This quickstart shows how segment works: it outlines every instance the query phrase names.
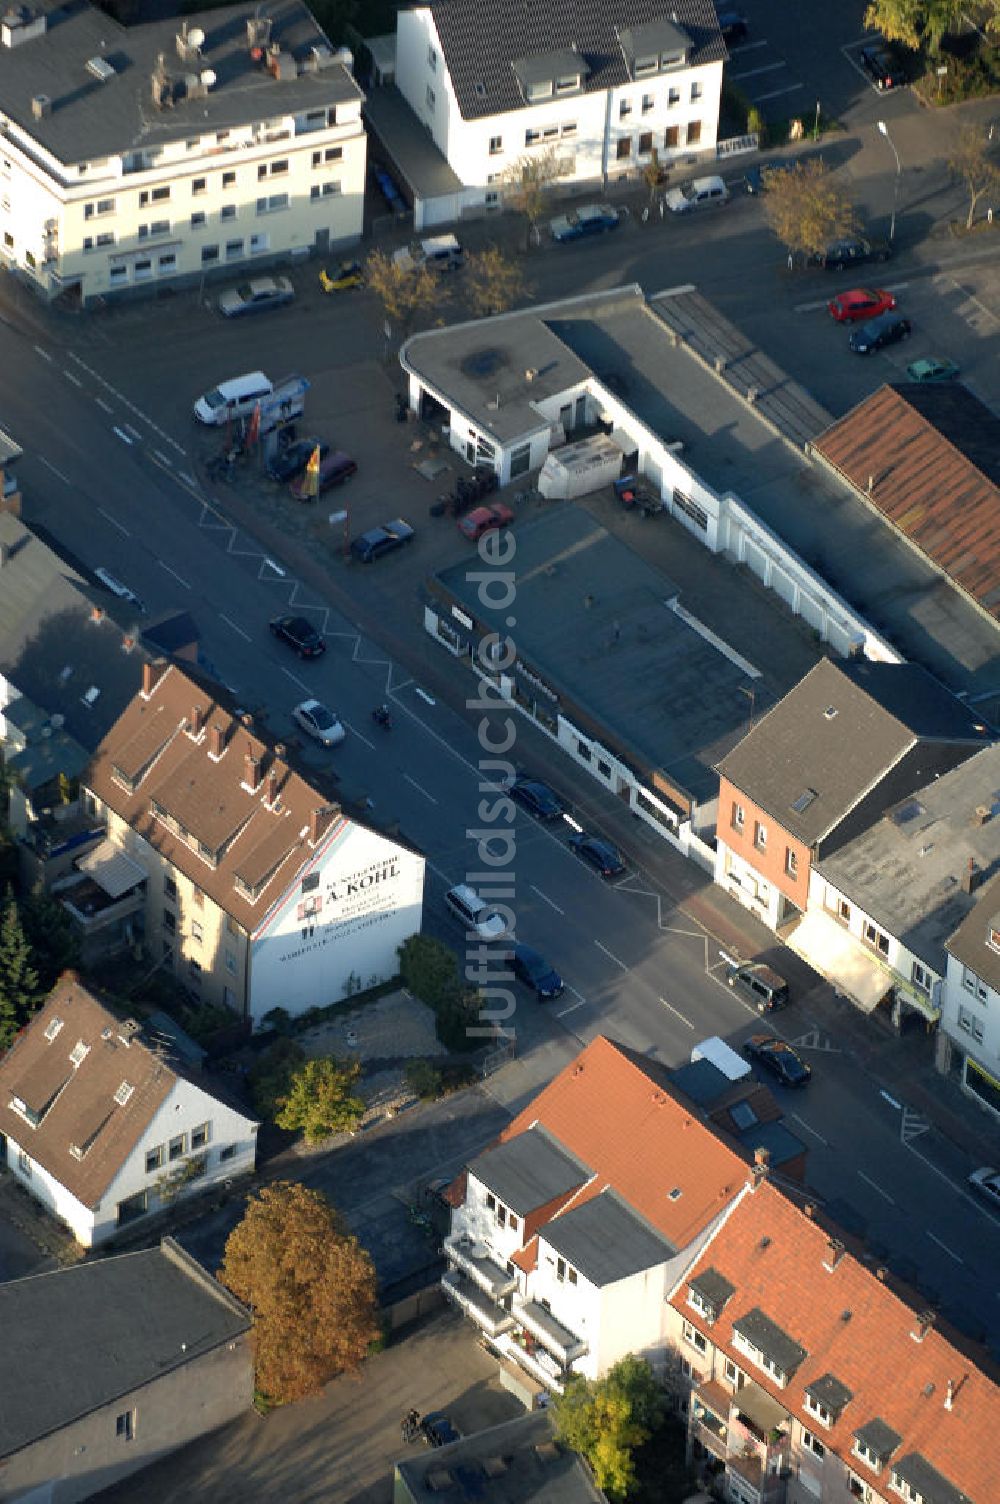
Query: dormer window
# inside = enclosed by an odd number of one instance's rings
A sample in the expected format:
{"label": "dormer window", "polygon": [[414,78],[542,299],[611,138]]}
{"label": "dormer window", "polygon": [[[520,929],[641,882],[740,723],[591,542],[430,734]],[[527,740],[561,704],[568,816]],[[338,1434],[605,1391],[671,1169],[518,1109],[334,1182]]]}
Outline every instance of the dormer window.
{"label": "dormer window", "polygon": [[551,79],[546,81],[531,83],[527,86],[527,97],[529,102],[535,102],[551,98],[553,91],[553,87]]}
{"label": "dormer window", "polygon": [[686,66],[693,47],[692,38],[675,21],[662,17],[619,32],[619,43],[632,78],[636,79]]}
{"label": "dormer window", "polygon": [[16,1096],[12,1096],[10,1103],[11,1108],[31,1126],[36,1129],[41,1120],[41,1115],[33,1109],[28,1107],[24,1100]]}
{"label": "dormer window", "polygon": [[579,75],[572,75],[558,78],[555,83],[555,90],[556,94],[563,94],[576,91],[580,88],[581,81]]}
{"label": "dormer window", "polygon": [[636,77],[647,75],[658,71],[658,60],[656,56],[652,56],[636,60],[634,67],[634,73]]}
{"label": "dormer window", "polygon": [[114,1094],[114,1100],[118,1106],[124,1106],[134,1093],[134,1088],[127,1080],[123,1080]]}
{"label": "dormer window", "polygon": [[90,1047],[84,1041],[80,1040],[76,1044],[70,1054],[69,1059],[71,1064],[74,1068],[78,1068],[88,1053]]}
{"label": "dormer window", "polygon": [[45,1037],[48,1042],[52,1042],[57,1036],[63,1027],[63,1022],[59,1017],[54,1017],[50,1021],[45,1030]]}

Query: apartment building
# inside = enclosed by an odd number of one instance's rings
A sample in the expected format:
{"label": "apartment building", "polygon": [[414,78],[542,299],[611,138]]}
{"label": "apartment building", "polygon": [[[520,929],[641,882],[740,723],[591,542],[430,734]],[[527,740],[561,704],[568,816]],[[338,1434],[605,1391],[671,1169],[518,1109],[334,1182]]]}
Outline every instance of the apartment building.
{"label": "apartment building", "polygon": [[975,897],[972,908],[946,943],[947,961],[945,1001],[941,1018],[938,1063],[943,1070],[957,1070],[964,1091],[996,1119],[1000,1119],[1000,875],[993,877]]}
{"label": "apartment building", "polygon": [[0,255],[46,298],[69,292],[84,302],[128,289],[169,284],[230,268],[240,274],[249,263],[355,241],[362,231],[366,152],[361,92],[350,73],[350,55],[334,51],[301,0],[278,0],[266,13],[251,4],[124,28],[94,5],[13,7],[0,21]]}

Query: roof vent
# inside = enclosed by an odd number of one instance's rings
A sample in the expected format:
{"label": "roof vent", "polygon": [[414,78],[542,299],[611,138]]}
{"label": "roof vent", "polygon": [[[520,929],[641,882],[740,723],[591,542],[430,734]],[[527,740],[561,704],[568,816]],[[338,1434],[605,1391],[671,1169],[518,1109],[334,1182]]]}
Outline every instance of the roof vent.
{"label": "roof vent", "polygon": [[916,1328],[911,1331],[911,1336],[915,1342],[922,1342],[935,1323],[936,1313],[928,1308],[918,1315]]}
{"label": "roof vent", "polygon": [[474,92],[478,97],[483,98],[486,96],[486,88],[485,83],[481,80],[476,80],[473,86]]}
{"label": "roof vent", "polygon": [[255,60],[261,60],[270,40],[272,21],[269,17],[256,16],[246,20],[248,50]]}
{"label": "roof vent", "polygon": [[50,96],[43,94],[38,94],[32,97],[31,105],[33,118],[39,120],[50,116],[52,111],[52,102]]}
{"label": "roof vent", "polygon": [[205,40],[205,34],[201,28],[195,27],[189,29],[186,21],[182,21],[180,30],[175,37],[175,44],[178,55],[184,62],[196,62],[200,57]]}
{"label": "roof vent", "polygon": [[105,83],[115,76],[116,69],[104,58],[96,56],[89,58],[86,64],[87,71],[100,82]]}
{"label": "roof vent", "polygon": [[6,10],[0,23],[0,38],[5,47],[14,48],[34,37],[45,33],[47,26],[47,18],[45,14],[36,14],[26,6],[12,6]]}
{"label": "roof vent", "polygon": [[836,706],[828,706],[823,713],[825,718],[828,720],[832,720],[837,716],[838,712]]}
{"label": "roof vent", "polygon": [[678,1187],[673,1187],[668,1194],[668,1198],[672,1201],[676,1201],[682,1196],[682,1190]]}

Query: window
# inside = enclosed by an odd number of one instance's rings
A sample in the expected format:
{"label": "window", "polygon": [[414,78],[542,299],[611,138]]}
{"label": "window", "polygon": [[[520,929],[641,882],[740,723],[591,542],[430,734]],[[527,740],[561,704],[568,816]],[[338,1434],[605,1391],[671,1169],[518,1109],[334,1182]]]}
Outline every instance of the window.
{"label": "window", "polygon": [[619,161],[630,159],[632,145],[630,137],[624,137],[619,139],[617,143],[616,156]]}
{"label": "window", "polygon": [[671,126],[666,128],[664,138],[664,143],[665,149],[677,148],[679,144],[679,126]]}
{"label": "window", "polygon": [[152,1173],[162,1168],[164,1163],[165,1153],[163,1145],[159,1145],[151,1149],[146,1151],[145,1162],[146,1174]]}
{"label": "window", "polygon": [[525,132],[525,147],[536,144],[541,138],[541,134],[540,130],[534,129],[527,129]]}
{"label": "window", "polygon": [[228,973],[235,974],[237,969],[237,962],[235,953],[227,948],[224,954],[225,967]]}
{"label": "window", "polygon": [[[225,250],[225,256],[227,261],[243,258],[244,250],[244,241],[240,239],[226,241]],[[251,239],[251,250],[253,247],[253,236]]]}
{"label": "window", "polygon": [[731,811],[731,827],[738,832],[742,832],[745,825],[745,811],[742,805],[735,801],[733,801]]}
{"label": "window", "polygon": [[135,1410],[129,1410],[118,1415],[116,1419],[116,1437],[126,1441],[134,1440]]}
{"label": "window", "polygon": [[310,192],[310,198],[313,200],[340,195],[342,188],[339,180],[332,180],[321,185],[312,185]]}
{"label": "window", "polygon": [[45,1030],[45,1038],[48,1042],[52,1042],[56,1037],[63,1027],[63,1022],[59,1017],[54,1017],[49,1023]]}
{"label": "window", "polygon": [[791,879],[796,879],[798,875],[797,856],[795,851],[790,847],[786,848],[785,865],[785,872]]}
{"label": "window", "polygon": [[577,123],[573,121],[564,124],[561,128],[561,134],[563,138],[574,136],[577,131]]}
{"label": "window", "polygon": [[839,899],[836,905],[836,910],[838,918],[845,923],[849,925],[851,917],[851,909],[849,904],[844,899]]}
{"label": "window", "polygon": [[208,1144],[210,1135],[210,1124],[206,1122],[191,1129],[191,1150],[195,1151],[203,1148]]}
{"label": "window", "polygon": [[560,78],[557,78],[555,84],[555,91],[557,95],[576,91],[579,87],[579,75],[571,75]]}
{"label": "window", "polygon": [[686,138],[687,145],[694,145],[700,143],[701,137],[702,126],[700,121],[688,122]]}
{"label": "window", "polygon": [[187,1138],[186,1134],[181,1134],[169,1140],[168,1158],[172,1162],[180,1158],[185,1154]]}
{"label": "window", "polygon": [[225,1145],[220,1151],[219,1158],[220,1163],[226,1162],[234,1158],[237,1152],[237,1145],[233,1144]]}
{"label": "window", "polygon": [[619,119],[625,119],[631,115],[632,109],[632,105],[631,100],[624,98],[620,101],[619,110]]}
{"label": "window", "polygon": [[192,195],[198,195],[206,192],[207,186],[207,180],[205,177],[197,178],[192,181]]}
{"label": "window", "polygon": [[170,220],[161,220],[152,222],[149,227],[149,234],[151,237],[170,233]]}
{"label": "window", "polygon": [[495,1211],[497,1203],[495,1198],[492,1193],[487,1193],[486,1200],[486,1205],[488,1210]]}
{"label": "window", "polygon": [[176,270],[176,254],[171,252],[159,256],[157,262],[158,272],[162,274]]}
{"label": "window", "polygon": [[163,924],[166,931],[170,934],[176,933],[176,915],[172,910],[164,908],[163,913]]}
{"label": "window", "polygon": [[893,1470],[890,1475],[890,1486],[912,1504],[922,1504],[922,1497],[915,1488],[904,1479],[897,1471]]}
{"label": "window", "polygon": [[988,989],[975,973],[971,972],[967,967],[963,966],[962,977],[962,987],[977,997],[981,1001],[985,1003],[988,999]]}
{"label": "window", "polygon": [[122,1106],[126,1105],[134,1092],[134,1088],[127,1080],[123,1080],[114,1094],[114,1100],[116,1104]]}
{"label": "window", "polygon": [[[733,1343],[742,1352],[758,1367],[773,1377],[778,1385],[783,1388],[787,1382],[787,1376],[777,1363],[754,1345],[742,1332],[736,1331],[733,1335]],[[809,1408],[808,1398],[805,1407]]]}
{"label": "window", "polygon": [[148,1208],[148,1194],[146,1190],[142,1190],[125,1199],[118,1203],[117,1212],[117,1219],[118,1225],[124,1225],[145,1214]]}
{"label": "window", "polygon": [[819,1459],[824,1459],[826,1449],[824,1444],[811,1432],[803,1428],[802,1433],[802,1441],[803,1447],[810,1451]]}
{"label": "window", "polygon": [[494,156],[502,153],[502,136],[494,136],[489,139],[489,154]]}
{"label": "window", "polygon": [[919,962],[914,961],[912,965],[911,977],[914,984],[920,990],[929,995],[932,989],[932,974]]}
{"label": "window", "polygon": [[821,1424],[828,1428],[832,1425],[834,1417],[828,1409],[811,1395],[807,1393],[804,1399],[804,1409],[822,1423]]}
{"label": "window", "polygon": [[755,821],[754,832],[754,846],[761,851],[765,851],[767,846],[767,827],[759,821]]}
{"label": "window", "polygon": [[69,1057],[71,1063],[74,1067],[78,1067],[89,1051],[89,1046],[81,1040],[76,1043]]}
{"label": "window", "polygon": [[426,86],[425,99],[427,107],[430,111],[434,111],[436,102],[435,92],[429,84]]}
{"label": "window", "polygon": [[218,262],[219,258],[219,249],[217,245],[211,245],[202,247],[201,256],[201,261],[204,266]]}
{"label": "window", "polygon": [[236,171],[225,171],[222,176],[222,185],[223,189],[234,187],[236,183]]}
{"label": "window", "polygon": [[24,1150],[19,1150],[18,1157],[18,1170],[24,1177],[30,1179],[32,1174],[32,1163],[30,1158]]}
{"label": "window", "polygon": [[684,1340],[702,1354],[707,1353],[708,1343],[704,1335],[685,1320],[682,1327],[682,1331]]}
{"label": "window", "polygon": [[882,1462],[874,1451],[859,1439],[855,1438],[852,1448],[852,1454],[872,1468],[877,1472],[881,1469]]}
{"label": "window", "polygon": [[726,1381],[736,1389],[742,1388],[743,1382],[743,1374],[733,1360],[726,1358],[724,1364],[724,1374]]}
{"label": "window", "polygon": [[203,928],[200,922],[192,920],[191,925],[191,939],[197,943],[201,943],[203,939]]}
{"label": "window", "polygon": [[690,99],[693,103],[702,97],[702,84],[698,81],[692,81],[690,89]]}
{"label": "window", "polygon": [[864,941],[882,955],[887,957],[889,950],[889,939],[885,934],[878,930],[876,926],[867,920],[862,927],[862,933]]}
{"label": "window", "polygon": [[145,207],[151,203],[156,203],[169,201],[170,197],[170,187],[162,187],[151,190],[141,190],[139,197],[139,201],[140,207]]}
{"label": "window", "polygon": [[190,225],[192,229],[204,226],[206,222],[206,214],[200,211],[191,214]]}
{"label": "window", "polygon": [[653,132],[645,132],[639,135],[638,146],[638,155],[650,155],[653,150]]}
{"label": "window", "polygon": [[436,71],[437,61],[437,53],[433,46],[428,45],[427,62],[429,67],[432,71]]}
{"label": "window", "polygon": [[266,198],[261,198],[256,201],[256,211],[258,215],[280,211],[289,208],[289,195],[287,192],[271,195]]}
{"label": "window", "polygon": [[655,106],[655,96],[651,94],[643,94],[641,105],[642,114],[645,115],[652,112]]}
{"label": "window", "polygon": [[680,92],[678,87],[670,86],[668,92],[668,106],[671,107],[678,105],[680,101]]}
{"label": "window", "polygon": [[977,1043],[982,1043],[984,1038],[984,1025],[981,1018],[972,1014],[966,1009],[960,1006],[958,1010],[958,1025],[960,1029],[974,1039]]}

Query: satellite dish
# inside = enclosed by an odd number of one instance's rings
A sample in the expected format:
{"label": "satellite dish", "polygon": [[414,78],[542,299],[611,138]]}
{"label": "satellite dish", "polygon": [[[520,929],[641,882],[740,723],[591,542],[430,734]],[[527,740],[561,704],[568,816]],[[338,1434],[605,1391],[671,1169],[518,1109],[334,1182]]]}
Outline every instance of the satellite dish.
{"label": "satellite dish", "polygon": [[195,48],[201,48],[205,41],[205,32],[200,28],[195,27],[190,29],[187,34],[187,38],[189,45]]}
{"label": "satellite dish", "polygon": [[214,69],[209,68],[202,71],[200,75],[200,81],[205,88],[209,89],[214,86],[217,80],[217,75]]}

